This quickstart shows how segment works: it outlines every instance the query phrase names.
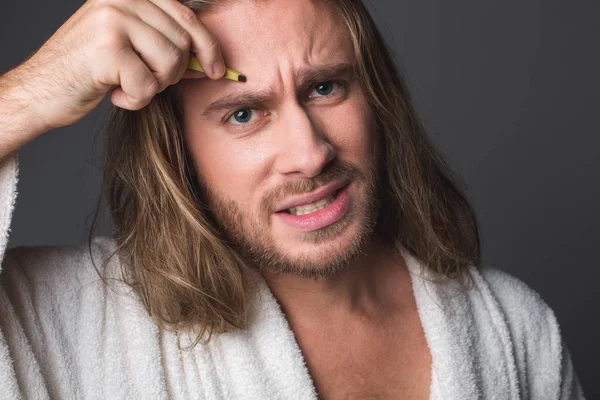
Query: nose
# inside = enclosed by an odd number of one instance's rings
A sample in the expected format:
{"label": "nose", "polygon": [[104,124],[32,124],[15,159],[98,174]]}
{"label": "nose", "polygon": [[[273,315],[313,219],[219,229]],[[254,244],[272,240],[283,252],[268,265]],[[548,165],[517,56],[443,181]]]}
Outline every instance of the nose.
{"label": "nose", "polygon": [[282,132],[278,135],[278,153],[275,165],[276,170],[281,174],[288,175],[296,175],[297,177],[310,178],[317,176],[329,162],[336,157],[336,150],[325,134],[315,123],[307,111],[299,105],[295,104],[289,107],[281,117],[283,121],[282,126]]}

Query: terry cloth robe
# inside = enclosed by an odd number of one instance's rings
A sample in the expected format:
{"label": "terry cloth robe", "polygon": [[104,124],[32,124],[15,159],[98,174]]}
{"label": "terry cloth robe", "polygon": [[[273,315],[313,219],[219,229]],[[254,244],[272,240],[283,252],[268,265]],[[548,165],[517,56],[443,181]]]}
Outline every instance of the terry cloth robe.
{"label": "terry cloth robe", "polygon": [[[268,286],[257,272],[253,277],[260,290],[253,304],[254,318],[249,330],[212,336],[211,342],[186,349],[175,333],[159,329],[134,293],[124,284],[114,283],[109,290],[90,262],[87,248],[47,247],[14,248],[4,254],[11,215],[16,196],[17,156],[9,156],[0,163],[0,247],[3,257],[0,279],[0,399],[250,399],[311,400],[318,396],[299,347],[283,313]],[[473,270],[474,287],[465,293],[454,282],[434,283],[421,274],[418,260],[404,254],[410,273],[415,298],[432,359],[431,399],[449,400],[490,399],[579,399],[584,398],[567,349],[562,340],[555,315],[536,293],[519,280],[495,269]],[[112,239],[100,238],[93,241],[93,255],[98,260],[111,254],[115,247]]]}

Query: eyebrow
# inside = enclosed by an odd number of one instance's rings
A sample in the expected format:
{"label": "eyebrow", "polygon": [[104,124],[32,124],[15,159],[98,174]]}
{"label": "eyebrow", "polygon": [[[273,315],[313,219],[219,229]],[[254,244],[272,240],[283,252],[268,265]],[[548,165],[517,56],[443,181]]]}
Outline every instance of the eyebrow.
{"label": "eyebrow", "polygon": [[[224,96],[213,102],[208,105],[201,115],[205,116],[216,111],[227,110],[244,107],[257,107],[265,103],[273,97],[274,91],[271,86],[269,89],[239,92]],[[310,84],[325,81],[336,77],[348,75],[353,72],[353,65],[349,63],[341,63],[337,64],[304,68],[300,70],[296,75],[296,83],[298,87],[305,87]]]}

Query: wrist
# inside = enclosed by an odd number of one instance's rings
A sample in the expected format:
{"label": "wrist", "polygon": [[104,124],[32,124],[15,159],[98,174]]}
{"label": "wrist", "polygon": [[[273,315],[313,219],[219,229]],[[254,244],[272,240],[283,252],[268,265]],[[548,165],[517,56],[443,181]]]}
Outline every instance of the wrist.
{"label": "wrist", "polygon": [[25,88],[19,77],[19,73],[13,69],[0,77],[0,159],[13,152],[17,151],[24,145],[50,129],[39,114],[39,111],[34,107],[35,98],[31,96]]}
{"label": "wrist", "polygon": [[32,139],[53,128],[46,123],[39,108],[42,103],[40,96],[36,94],[35,83],[20,69],[24,67],[22,65],[0,76],[0,125],[3,129],[14,132],[18,132],[25,137]]}

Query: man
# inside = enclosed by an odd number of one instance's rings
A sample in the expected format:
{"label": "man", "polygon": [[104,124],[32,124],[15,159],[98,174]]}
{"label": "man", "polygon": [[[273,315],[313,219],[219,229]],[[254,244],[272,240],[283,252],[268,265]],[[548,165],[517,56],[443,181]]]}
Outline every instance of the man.
{"label": "man", "polygon": [[[359,1],[195,1],[187,3],[193,14],[171,0],[135,1],[92,0],[85,4],[33,57],[0,80],[1,119],[4,232],[8,228],[16,178],[15,163],[9,153],[50,128],[71,124],[86,115],[110,89],[115,108],[107,127],[105,188],[117,229],[115,239],[95,239],[88,254],[84,249],[14,249],[4,257],[2,278],[0,378],[8,384],[8,396],[67,398],[81,397],[298,399],[379,398],[579,398],[583,396],[552,312],[526,285],[496,270],[478,270],[480,245],[472,210],[421,129],[394,66],[369,15]],[[246,84],[222,80],[223,62],[248,76]],[[212,79],[185,70],[191,49]]]}

